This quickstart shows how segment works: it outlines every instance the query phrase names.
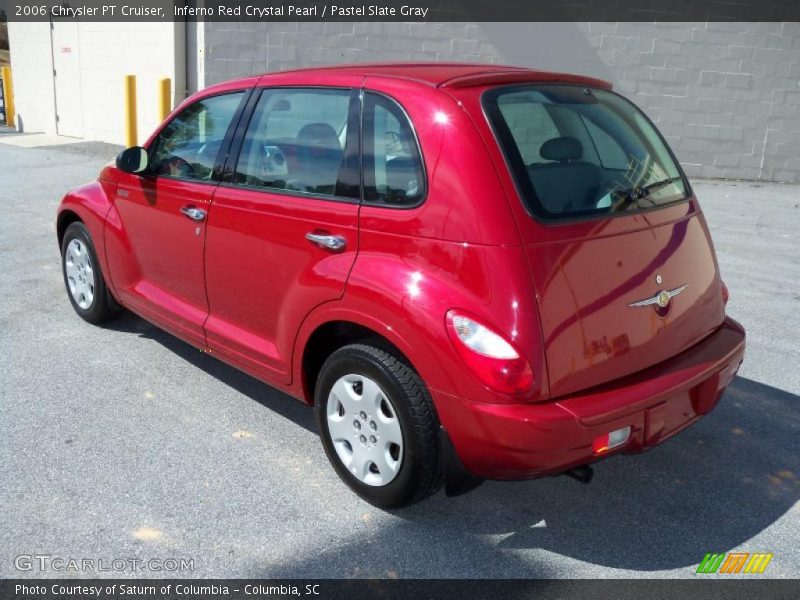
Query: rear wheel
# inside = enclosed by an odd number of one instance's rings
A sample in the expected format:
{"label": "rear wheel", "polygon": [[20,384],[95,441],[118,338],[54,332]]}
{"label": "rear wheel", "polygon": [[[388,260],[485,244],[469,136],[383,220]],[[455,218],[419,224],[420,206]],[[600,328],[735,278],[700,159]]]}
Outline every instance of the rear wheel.
{"label": "rear wheel", "polygon": [[96,253],[89,230],[80,222],[74,222],[67,227],[62,242],[62,270],[65,284],[70,301],[76,313],[89,323],[98,324],[117,316],[121,310],[111,299],[101,272]]}
{"label": "rear wheel", "polygon": [[315,392],[317,422],[328,459],[341,478],[363,499],[382,508],[394,508],[418,502],[435,492],[441,485],[442,477],[438,424],[429,395],[422,381],[409,365],[386,351],[369,345],[355,344],[343,347],[332,354],[322,367]]}

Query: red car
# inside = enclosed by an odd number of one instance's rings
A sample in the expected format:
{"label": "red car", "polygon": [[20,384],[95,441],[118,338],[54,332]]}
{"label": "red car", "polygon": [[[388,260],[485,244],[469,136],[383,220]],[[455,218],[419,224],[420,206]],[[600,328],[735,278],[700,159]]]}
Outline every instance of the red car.
{"label": "red car", "polygon": [[712,409],[744,360],[745,333],[725,312],[727,298],[702,210],[674,156],[649,118],[602,80],[512,67],[462,64],[372,64],[300,70],[254,77],[212,86],[183,101],[143,146],[127,149],[91,183],[69,192],[58,208],[57,229],[68,296],[78,315],[92,323],[101,323],[125,308],[315,408],[323,446],[336,472],[356,493],[377,506],[394,507],[422,500],[444,484],[449,495],[466,491],[484,478],[518,479],[565,473],[588,482],[593,461],[610,454],[643,451],[678,433]]}

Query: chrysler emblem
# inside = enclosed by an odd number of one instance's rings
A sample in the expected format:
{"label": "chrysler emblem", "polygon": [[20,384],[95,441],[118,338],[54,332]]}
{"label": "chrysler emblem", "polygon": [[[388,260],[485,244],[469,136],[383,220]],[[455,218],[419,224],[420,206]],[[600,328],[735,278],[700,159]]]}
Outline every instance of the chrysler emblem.
{"label": "chrysler emblem", "polygon": [[645,306],[656,305],[661,308],[666,308],[669,304],[670,300],[685,290],[688,285],[684,285],[671,290],[662,290],[653,296],[649,298],[632,303],[627,306],[632,307],[641,307]]}

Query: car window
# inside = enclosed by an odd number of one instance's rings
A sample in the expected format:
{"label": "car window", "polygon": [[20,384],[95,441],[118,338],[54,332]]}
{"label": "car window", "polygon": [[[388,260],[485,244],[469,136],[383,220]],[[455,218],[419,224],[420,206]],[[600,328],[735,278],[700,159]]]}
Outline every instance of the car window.
{"label": "car window", "polygon": [[600,164],[606,169],[626,170],[629,165],[629,160],[625,152],[620,145],[609,133],[602,129],[591,120],[584,118],[583,121],[595,152],[598,155]]}
{"label": "car window", "polygon": [[367,93],[364,100],[363,130],[363,157],[364,199],[369,202],[398,206],[413,206],[421,201],[425,193],[425,184],[423,164],[416,138],[408,118],[400,107],[393,101],[380,95]]}
{"label": "car window", "polygon": [[234,184],[327,196],[349,195],[350,188],[344,191],[340,181],[347,166],[346,154],[351,91],[340,89],[308,89],[286,88],[263,90],[247,129],[234,176]]}
{"label": "car window", "polygon": [[193,104],[183,110],[161,131],[151,147],[149,159],[150,172],[156,175],[203,181],[211,180],[215,163],[227,131],[244,95],[244,91],[206,98]]}
{"label": "car window", "polygon": [[[658,131],[633,104],[613,92],[566,84],[497,87],[486,92],[482,103],[527,209],[533,214],[547,220],[643,210],[687,199],[687,186],[678,166]],[[545,114],[551,118],[551,125],[544,118]]]}
{"label": "car window", "polygon": [[551,138],[558,137],[559,132],[553,120],[542,102],[537,100],[530,92],[520,92],[506,95],[499,104],[500,109],[522,157],[523,162],[528,165],[546,161],[540,155],[539,150],[542,144]]}

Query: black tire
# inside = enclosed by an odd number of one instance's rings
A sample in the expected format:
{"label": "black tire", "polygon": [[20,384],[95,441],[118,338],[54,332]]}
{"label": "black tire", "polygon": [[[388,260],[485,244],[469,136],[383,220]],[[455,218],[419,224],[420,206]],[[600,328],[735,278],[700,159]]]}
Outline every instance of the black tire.
{"label": "black tire", "polygon": [[[436,492],[441,486],[443,479],[439,425],[431,399],[423,382],[414,370],[403,360],[382,349],[363,344],[352,344],[339,349],[326,360],[319,374],[315,391],[315,414],[323,446],[330,462],[342,480],[364,500],[382,509],[397,508],[419,502]],[[376,382],[394,407],[401,429],[404,447],[400,466],[394,479],[382,486],[368,485],[352,475],[337,454],[328,429],[327,414],[328,398],[333,385],[342,377],[349,374],[363,375]]]}
{"label": "black tire", "polygon": [[[107,289],[90,232],[82,222],[73,222],[67,227],[61,244],[62,266],[62,273],[68,297],[76,313],[87,322],[94,324],[99,324],[118,316],[122,310],[115,302]],[[85,308],[80,306],[70,290],[70,284],[67,272],[67,249],[73,240],[78,240],[88,251],[92,269],[92,283],[94,292],[91,303]]]}

